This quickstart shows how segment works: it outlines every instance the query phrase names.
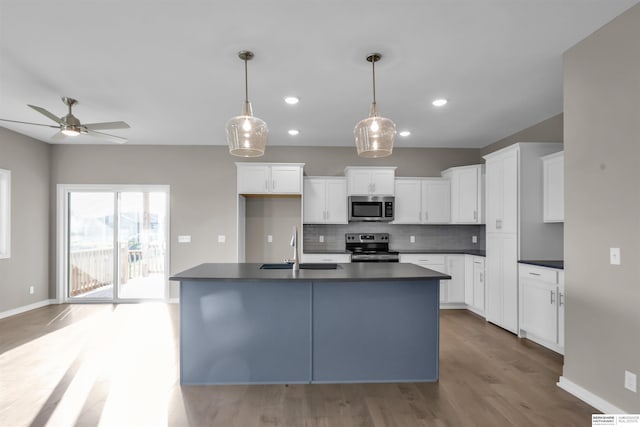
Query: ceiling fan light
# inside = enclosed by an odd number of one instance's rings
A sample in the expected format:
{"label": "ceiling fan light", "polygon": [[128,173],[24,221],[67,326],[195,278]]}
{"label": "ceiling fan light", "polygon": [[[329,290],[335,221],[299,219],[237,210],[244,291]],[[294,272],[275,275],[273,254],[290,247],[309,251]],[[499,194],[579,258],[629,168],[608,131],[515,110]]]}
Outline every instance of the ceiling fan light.
{"label": "ceiling fan light", "polygon": [[264,155],[266,145],[268,137],[268,129],[266,123],[262,120],[253,116],[251,104],[248,99],[247,61],[253,59],[253,53],[249,51],[242,51],[237,55],[244,61],[245,69],[245,100],[243,104],[241,115],[231,118],[226,125],[226,137],[230,154],[239,157],[259,157]]}
{"label": "ceiling fan light", "polygon": [[82,130],[79,126],[71,125],[66,125],[61,131],[64,135],[69,136],[76,136],[80,134]]}

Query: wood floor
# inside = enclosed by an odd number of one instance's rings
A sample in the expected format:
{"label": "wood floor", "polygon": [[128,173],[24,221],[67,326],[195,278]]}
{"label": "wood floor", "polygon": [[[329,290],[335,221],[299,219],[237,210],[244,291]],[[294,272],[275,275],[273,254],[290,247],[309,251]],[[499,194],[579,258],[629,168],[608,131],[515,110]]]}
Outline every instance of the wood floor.
{"label": "wood floor", "polygon": [[492,426],[588,426],[595,410],[554,385],[561,374],[562,362],[561,356],[494,326],[466,311],[445,309],[441,315],[440,381],[436,383],[317,385],[215,386],[180,386],[178,378],[178,304],[133,304],[129,305],[54,305],[0,320],[0,426],[243,426],[361,426]]}

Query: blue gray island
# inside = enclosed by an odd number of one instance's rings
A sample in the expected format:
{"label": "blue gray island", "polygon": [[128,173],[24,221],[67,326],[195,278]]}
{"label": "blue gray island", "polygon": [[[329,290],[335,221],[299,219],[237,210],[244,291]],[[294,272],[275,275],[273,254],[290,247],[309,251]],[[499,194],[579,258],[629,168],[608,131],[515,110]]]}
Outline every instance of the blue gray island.
{"label": "blue gray island", "polygon": [[260,269],[261,264],[219,264],[209,263],[200,265],[172,276],[169,280],[180,281],[180,376],[182,384],[243,384],[437,381],[439,357],[439,281],[450,276],[410,264],[388,263],[364,263],[338,264],[336,269]]}

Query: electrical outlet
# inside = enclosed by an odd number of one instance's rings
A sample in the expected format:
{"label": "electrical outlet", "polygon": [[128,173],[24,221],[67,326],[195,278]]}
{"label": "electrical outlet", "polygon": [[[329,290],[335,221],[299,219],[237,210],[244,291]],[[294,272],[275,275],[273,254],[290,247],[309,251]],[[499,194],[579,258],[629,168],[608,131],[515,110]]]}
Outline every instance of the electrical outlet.
{"label": "electrical outlet", "polygon": [[323,235],[319,235],[319,241],[320,243],[324,243],[325,240]]}
{"label": "electrical outlet", "polygon": [[625,371],[625,374],[624,387],[629,390],[635,393],[637,392],[636,382],[637,378],[635,374],[629,371]]}
{"label": "electrical outlet", "polygon": [[478,240],[477,236],[473,235],[472,238],[472,243],[474,243],[474,244],[478,242]]}
{"label": "electrical outlet", "polygon": [[273,241],[273,236],[271,235],[267,235],[267,241],[268,243],[272,243]]}
{"label": "electrical outlet", "polygon": [[410,243],[415,243],[415,236],[411,235],[410,238]]}
{"label": "electrical outlet", "polygon": [[34,294],[35,288],[34,286],[30,286],[29,290],[29,294]]}
{"label": "electrical outlet", "polygon": [[218,243],[225,243],[226,241],[226,236],[224,235],[218,235]]}
{"label": "electrical outlet", "polygon": [[613,265],[620,265],[621,263],[621,257],[620,248],[610,248],[610,264]]}

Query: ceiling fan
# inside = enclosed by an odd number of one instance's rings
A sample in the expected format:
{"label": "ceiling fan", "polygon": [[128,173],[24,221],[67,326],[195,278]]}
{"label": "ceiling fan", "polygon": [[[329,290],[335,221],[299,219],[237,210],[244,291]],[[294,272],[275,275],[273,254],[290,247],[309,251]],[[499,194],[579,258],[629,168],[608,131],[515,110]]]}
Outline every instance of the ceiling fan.
{"label": "ceiling fan", "polygon": [[97,137],[110,140],[117,143],[123,143],[128,142],[126,138],[97,131],[97,130],[118,129],[125,129],[131,127],[125,122],[121,121],[113,122],[91,123],[83,124],[72,113],[72,107],[79,102],[75,99],[66,97],[62,97],[63,103],[68,106],[68,114],[62,117],[58,117],[44,108],[28,104],[28,106],[57,123],[58,126],[43,124],[4,119],[0,119],[2,121],[24,124],[43,126],[59,129],[59,132],[53,135],[52,139],[61,139],[67,136],[76,136],[80,134],[86,134]]}

